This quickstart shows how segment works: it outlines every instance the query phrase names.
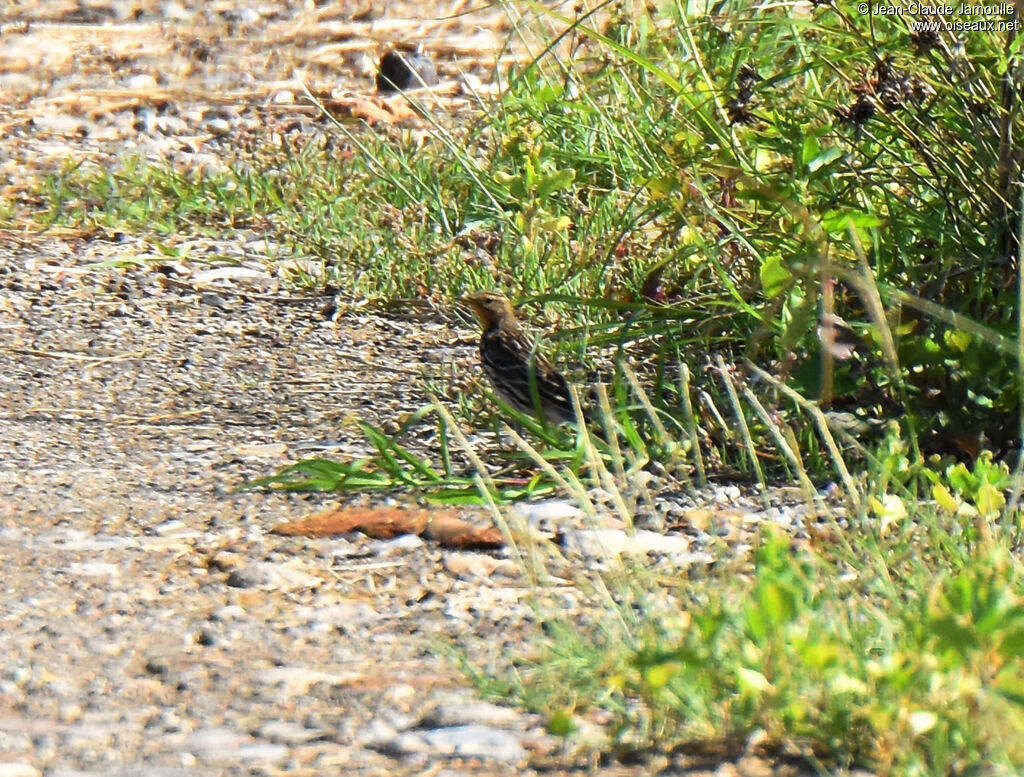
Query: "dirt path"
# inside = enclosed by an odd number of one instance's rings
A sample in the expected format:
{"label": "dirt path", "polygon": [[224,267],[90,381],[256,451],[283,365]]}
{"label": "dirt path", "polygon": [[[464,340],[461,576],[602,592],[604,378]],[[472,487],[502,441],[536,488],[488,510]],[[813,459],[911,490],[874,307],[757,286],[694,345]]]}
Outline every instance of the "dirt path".
{"label": "dirt path", "polygon": [[[335,321],[324,315],[325,299],[294,297],[261,267],[259,234],[227,242],[195,240],[192,256],[225,255],[247,260],[246,272],[222,277],[198,264],[164,262],[143,238],[52,231],[35,236],[14,222],[0,234],[0,554],[4,570],[0,625],[0,775],[382,774],[436,773],[444,768],[513,775],[554,749],[533,716],[479,705],[438,648],[440,638],[462,642],[478,660],[490,649],[499,619],[506,639],[531,617],[518,579],[475,577],[464,558],[418,540],[295,540],[266,533],[272,525],[337,501],[330,497],[234,492],[237,485],[298,459],[309,441],[335,440],[339,456],[360,452],[353,419],[381,420],[424,403],[417,375],[437,369],[439,357],[472,359],[471,336],[437,315],[412,322],[351,313]],[[186,167],[218,164],[217,145],[233,132],[256,131],[265,119],[310,118],[308,109],[284,97],[297,67],[317,89],[371,93],[374,61],[388,43],[423,42],[437,57],[442,77],[485,72],[472,59],[482,21],[432,22],[466,3],[392,4],[386,14],[371,11],[376,4],[238,4],[213,2],[123,3],[17,3],[0,10],[0,161],[6,202],[19,214],[36,206],[28,195],[40,173],[83,162],[110,168],[126,153]],[[140,269],[99,269],[98,261],[151,260]],[[403,366],[385,356],[397,339],[411,350]]]}

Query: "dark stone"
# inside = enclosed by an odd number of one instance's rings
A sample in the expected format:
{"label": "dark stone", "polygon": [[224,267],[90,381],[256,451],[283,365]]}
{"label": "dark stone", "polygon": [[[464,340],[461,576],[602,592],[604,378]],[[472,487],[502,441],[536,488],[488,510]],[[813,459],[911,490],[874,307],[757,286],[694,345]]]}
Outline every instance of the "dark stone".
{"label": "dark stone", "polygon": [[439,80],[433,62],[424,54],[417,52],[392,49],[381,58],[376,79],[377,91],[384,93],[435,85]]}

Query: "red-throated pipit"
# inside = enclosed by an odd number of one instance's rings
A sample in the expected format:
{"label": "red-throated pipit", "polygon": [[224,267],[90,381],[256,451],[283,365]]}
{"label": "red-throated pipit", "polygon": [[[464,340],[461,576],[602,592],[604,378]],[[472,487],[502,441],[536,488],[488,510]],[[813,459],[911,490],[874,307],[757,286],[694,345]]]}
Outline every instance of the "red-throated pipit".
{"label": "red-throated pipit", "polygon": [[494,291],[479,291],[468,296],[463,300],[472,307],[480,320],[483,330],[479,348],[482,365],[497,395],[519,412],[536,417],[541,415],[550,422],[557,423],[576,420],[567,382],[544,355],[538,352],[517,321],[514,309],[506,297]]}

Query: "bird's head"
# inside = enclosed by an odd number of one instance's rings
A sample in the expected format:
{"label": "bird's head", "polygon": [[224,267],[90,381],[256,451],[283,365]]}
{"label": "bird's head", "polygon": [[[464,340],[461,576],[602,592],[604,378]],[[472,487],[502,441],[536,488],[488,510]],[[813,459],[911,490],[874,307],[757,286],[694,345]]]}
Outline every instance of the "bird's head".
{"label": "bird's head", "polygon": [[515,311],[508,299],[499,292],[491,291],[477,291],[463,298],[464,302],[473,308],[485,330],[497,323],[515,323]]}

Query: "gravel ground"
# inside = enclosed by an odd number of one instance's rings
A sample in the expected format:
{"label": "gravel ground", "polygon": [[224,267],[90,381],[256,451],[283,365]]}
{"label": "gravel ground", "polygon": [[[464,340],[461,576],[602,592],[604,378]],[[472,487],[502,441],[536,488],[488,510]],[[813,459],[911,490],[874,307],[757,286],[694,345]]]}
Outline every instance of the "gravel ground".
{"label": "gravel ground", "polygon": [[[3,566],[0,650],[0,775],[237,775],[241,774],[482,775],[798,774],[783,760],[689,756],[634,766],[596,767],[585,748],[553,740],[533,714],[480,702],[438,646],[456,643],[481,667],[498,654],[528,653],[535,597],[552,597],[568,612],[588,606],[572,585],[533,590],[501,554],[447,550],[417,537],[300,539],[269,533],[273,526],[339,502],[333,497],[238,491],[240,484],[301,458],[311,442],[331,441],[335,457],[364,453],[353,423],[360,418],[384,425],[425,403],[421,375],[475,374],[474,335],[458,318],[438,310],[386,317],[351,311],[332,316],[328,299],[291,295],[261,259],[266,247],[257,231],[228,242],[182,238],[196,262],[167,262],[144,238],[51,230],[39,235],[14,218],[0,233],[0,560]],[[371,95],[375,59],[387,44],[425,42],[443,79],[483,79],[503,23],[496,12],[439,21],[469,6],[466,2],[325,4],[205,2],[25,1],[0,9],[0,174],[4,201],[16,215],[34,207],[31,190],[40,173],[78,161],[110,167],[126,153],[188,167],[217,165],[217,144],[310,113],[288,97],[296,67],[324,91]],[[665,494],[659,513],[691,528],[655,544],[652,563],[699,564],[710,544],[723,538],[739,547],[762,519],[799,527],[802,516],[781,492],[770,509],[733,487],[707,491],[705,504]],[[609,544],[652,543],[651,534],[631,540],[613,527],[598,536],[580,528],[571,506],[557,501],[537,508],[532,518],[563,520],[567,548],[588,563],[599,563]],[[238,267],[209,267],[202,258],[235,257]],[[397,340],[407,349],[400,365],[387,356]],[[604,720],[583,721],[599,734]],[[414,443],[430,446],[429,431]]]}

